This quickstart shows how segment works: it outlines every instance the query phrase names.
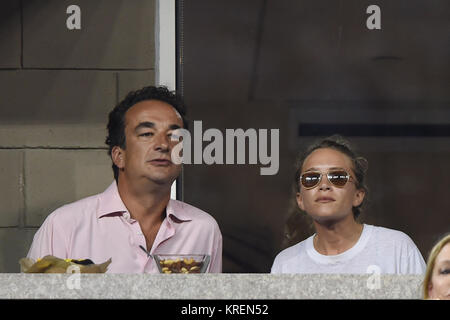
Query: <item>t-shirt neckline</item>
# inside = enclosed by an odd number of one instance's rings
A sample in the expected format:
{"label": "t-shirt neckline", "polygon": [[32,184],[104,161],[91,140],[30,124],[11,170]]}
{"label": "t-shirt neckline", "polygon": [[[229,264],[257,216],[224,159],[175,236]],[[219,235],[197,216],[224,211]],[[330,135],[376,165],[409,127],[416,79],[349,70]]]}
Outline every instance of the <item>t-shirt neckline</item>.
{"label": "t-shirt neckline", "polygon": [[351,259],[356,255],[362,251],[366,245],[369,239],[373,229],[371,225],[363,224],[363,230],[358,240],[354,246],[347,250],[339,254],[335,255],[324,255],[318,252],[314,247],[313,240],[316,234],[313,235],[306,240],[306,250],[309,257],[314,261],[320,264],[337,264],[345,262]]}

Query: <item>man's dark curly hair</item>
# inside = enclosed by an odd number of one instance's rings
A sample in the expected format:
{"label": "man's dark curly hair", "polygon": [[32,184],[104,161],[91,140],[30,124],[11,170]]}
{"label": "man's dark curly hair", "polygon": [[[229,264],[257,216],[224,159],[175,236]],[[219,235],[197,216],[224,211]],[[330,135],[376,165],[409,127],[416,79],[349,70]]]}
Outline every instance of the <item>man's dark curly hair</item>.
{"label": "man's dark curly hair", "polygon": [[334,136],[327,137],[312,144],[302,153],[296,162],[296,169],[294,181],[295,192],[300,192],[300,179],[302,167],[305,160],[313,151],[323,148],[330,148],[339,151],[349,157],[352,163],[353,167],[352,169],[355,174],[356,180],[355,184],[357,189],[362,189],[366,193],[363,202],[357,207],[353,207],[352,210],[355,220],[359,216],[362,211],[363,206],[366,204],[368,198],[369,190],[368,186],[366,184],[366,174],[368,167],[368,161],[364,158],[356,154],[356,153],[348,140],[339,135],[332,135]]}
{"label": "man's dark curly hair", "polygon": [[[109,121],[107,125],[108,135],[105,142],[109,147],[108,153],[111,157],[111,153],[114,146],[118,146],[124,149],[126,148],[125,125],[125,115],[128,110],[137,103],[148,100],[156,100],[164,102],[172,106],[179,113],[182,118],[184,128],[187,129],[187,122],[184,102],[180,95],[164,86],[147,86],[139,90],[129,92],[125,98],[109,113]],[[118,181],[119,169],[113,162],[112,166],[116,182]]]}

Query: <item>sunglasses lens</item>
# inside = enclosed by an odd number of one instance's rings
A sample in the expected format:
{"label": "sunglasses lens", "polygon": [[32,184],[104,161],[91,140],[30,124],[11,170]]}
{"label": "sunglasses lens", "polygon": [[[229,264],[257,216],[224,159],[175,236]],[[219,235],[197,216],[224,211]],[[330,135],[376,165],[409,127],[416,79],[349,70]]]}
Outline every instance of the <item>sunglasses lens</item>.
{"label": "sunglasses lens", "polygon": [[328,173],[328,178],[330,182],[334,185],[338,187],[343,187],[348,182],[349,178],[349,176],[347,172],[343,171],[332,171]]}
{"label": "sunglasses lens", "polygon": [[306,173],[304,173],[301,177],[301,184],[306,188],[311,188],[315,186],[319,183],[320,179],[320,173],[310,172]]}

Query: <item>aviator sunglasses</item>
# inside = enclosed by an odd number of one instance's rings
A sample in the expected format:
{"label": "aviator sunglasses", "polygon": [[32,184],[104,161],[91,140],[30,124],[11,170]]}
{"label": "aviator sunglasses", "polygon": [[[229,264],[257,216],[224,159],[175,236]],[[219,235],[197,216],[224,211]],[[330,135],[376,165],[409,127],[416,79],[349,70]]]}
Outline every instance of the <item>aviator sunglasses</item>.
{"label": "aviator sunglasses", "polygon": [[[326,174],[328,181],[333,185],[340,188],[344,187],[348,181],[352,178],[350,174],[346,171],[342,169],[330,169]],[[300,181],[302,186],[306,189],[311,189],[317,186],[321,181],[323,175],[322,172],[316,171],[309,171],[304,173],[300,177]]]}

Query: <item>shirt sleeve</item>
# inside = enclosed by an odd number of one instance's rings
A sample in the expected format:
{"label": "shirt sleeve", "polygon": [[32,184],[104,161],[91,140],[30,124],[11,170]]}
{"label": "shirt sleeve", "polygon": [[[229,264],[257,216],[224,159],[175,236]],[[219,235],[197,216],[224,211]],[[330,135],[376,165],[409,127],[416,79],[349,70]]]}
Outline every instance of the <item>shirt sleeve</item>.
{"label": "shirt sleeve", "polygon": [[34,236],[33,241],[27,256],[29,258],[36,260],[43,257],[47,255],[52,255],[62,259],[67,259],[66,240],[64,234],[67,234],[58,223],[57,219],[56,212],[54,212],[48,216],[42,225],[38,230]]}
{"label": "shirt sleeve", "polygon": [[209,273],[221,273],[222,271],[222,256],[223,244],[222,235],[218,226],[216,225],[214,229],[214,241],[213,248],[211,256],[209,271]]}
{"label": "shirt sleeve", "polygon": [[426,270],[426,265],[424,260],[419,250],[412,239],[408,235],[404,234],[405,238],[402,245],[406,250],[399,250],[404,253],[401,258],[400,274],[424,274]]}
{"label": "shirt sleeve", "polygon": [[271,272],[269,272],[273,274],[277,274],[281,273],[281,271],[279,267],[279,262],[277,258],[279,257],[276,257],[273,264],[271,268]]}
{"label": "shirt sleeve", "polygon": [[403,274],[424,274],[426,271],[426,264],[420,252],[416,246],[414,244],[414,246],[409,253],[405,266]]}

